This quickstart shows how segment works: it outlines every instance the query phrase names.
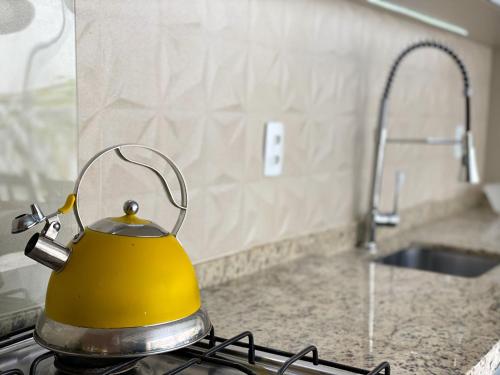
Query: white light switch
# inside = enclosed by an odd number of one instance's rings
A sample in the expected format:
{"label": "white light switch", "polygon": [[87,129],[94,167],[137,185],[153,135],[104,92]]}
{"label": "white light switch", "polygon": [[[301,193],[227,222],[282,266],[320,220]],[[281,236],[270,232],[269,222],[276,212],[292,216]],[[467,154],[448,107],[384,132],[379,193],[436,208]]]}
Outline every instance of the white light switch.
{"label": "white light switch", "polygon": [[284,127],[282,123],[278,122],[268,122],[265,127],[264,152],[264,176],[277,176],[282,174],[284,150]]}

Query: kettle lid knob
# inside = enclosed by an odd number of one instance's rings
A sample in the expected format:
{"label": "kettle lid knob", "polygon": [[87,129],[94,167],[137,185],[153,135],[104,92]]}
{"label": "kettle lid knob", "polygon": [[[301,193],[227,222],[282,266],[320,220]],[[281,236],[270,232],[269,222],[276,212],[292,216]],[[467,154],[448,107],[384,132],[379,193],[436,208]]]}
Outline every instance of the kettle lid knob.
{"label": "kettle lid knob", "polygon": [[126,200],[123,206],[123,211],[124,211],[126,215],[134,215],[138,212],[139,208],[139,206],[137,202],[133,200]]}

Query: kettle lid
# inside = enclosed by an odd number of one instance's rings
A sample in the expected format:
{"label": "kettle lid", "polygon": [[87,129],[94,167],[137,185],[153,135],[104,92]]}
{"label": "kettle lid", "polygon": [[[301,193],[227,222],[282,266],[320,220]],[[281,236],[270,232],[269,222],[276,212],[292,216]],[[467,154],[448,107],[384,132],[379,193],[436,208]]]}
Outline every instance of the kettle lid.
{"label": "kettle lid", "polygon": [[136,215],[139,209],[139,206],[137,202],[133,200],[128,200],[123,204],[124,215],[120,217],[110,217],[102,219],[88,226],[90,230],[122,236],[137,237],[162,237],[166,236],[170,233],[157,224],[148,220],[141,219]]}

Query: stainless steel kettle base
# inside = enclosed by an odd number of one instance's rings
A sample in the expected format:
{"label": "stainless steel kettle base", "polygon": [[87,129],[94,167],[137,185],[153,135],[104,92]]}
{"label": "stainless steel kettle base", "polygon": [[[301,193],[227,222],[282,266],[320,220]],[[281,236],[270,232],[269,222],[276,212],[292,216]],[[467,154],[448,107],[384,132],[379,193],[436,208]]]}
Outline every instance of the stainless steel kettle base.
{"label": "stainless steel kettle base", "polygon": [[176,321],[143,327],[103,329],[78,327],[57,322],[49,318],[43,313],[37,323],[34,338],[40,345],[57,353],[75,356],[98,358],[112,358],[135,357],[160,353],[171,351],[188,346],[200,340],[210,332],[211,324],[208,315],[200,308],[197,312],[185,318]]}

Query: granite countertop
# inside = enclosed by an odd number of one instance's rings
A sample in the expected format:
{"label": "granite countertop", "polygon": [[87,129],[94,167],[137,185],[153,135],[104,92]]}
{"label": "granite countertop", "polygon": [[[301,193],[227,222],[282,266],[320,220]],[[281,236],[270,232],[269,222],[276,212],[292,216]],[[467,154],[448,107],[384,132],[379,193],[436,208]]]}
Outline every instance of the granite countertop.
{"label": "granite countertop", "polygon": [[[390,361],[394,374],[492,374],[500,362],[500,266],[477,278],[465,278],[371,263],[366,251],[355,249],[329,255],[327,243],[320,249],[312,249],[308,256],[202,291],[204,304],[210,314],[218,335],[228,337],[245,330],[251,330],[255,336],[256,343],[295,352],[310,344],[316,345],[322,358],[369,369],[383,360]],[[477,251],[500,252],[500,218],[483,207],[448,219],[431,223],[399,235],[380,244],[383,253],[413,241],[454,245]]]}

